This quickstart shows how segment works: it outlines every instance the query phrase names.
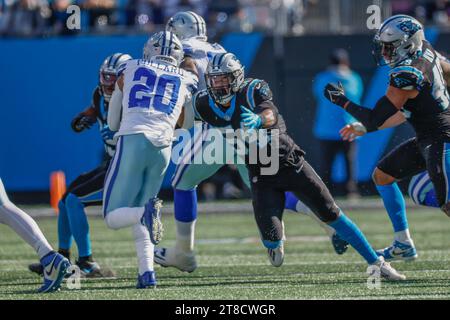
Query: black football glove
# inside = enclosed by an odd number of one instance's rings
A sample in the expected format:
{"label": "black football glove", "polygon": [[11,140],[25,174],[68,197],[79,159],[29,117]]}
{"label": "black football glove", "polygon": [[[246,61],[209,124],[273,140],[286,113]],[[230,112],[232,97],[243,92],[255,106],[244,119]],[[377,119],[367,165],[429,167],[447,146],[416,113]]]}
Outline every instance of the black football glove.
{"label": "black football glove", "polygon": [[89,129],[94,123],[95,125],[96,120],[91,117],[83,115],[78,115],[80,116],[75,117],[72,122],[71,124],[72,128],[75,132],[80,132],[86,129]]}
{"label": "black football glove", "polygon": [[324,89],[324,96],[332,103],[342,107],[342,109],[349,100],[345,95],[344,89],[341,83],[339,81],[338,85],[332,83],[328,83]]}

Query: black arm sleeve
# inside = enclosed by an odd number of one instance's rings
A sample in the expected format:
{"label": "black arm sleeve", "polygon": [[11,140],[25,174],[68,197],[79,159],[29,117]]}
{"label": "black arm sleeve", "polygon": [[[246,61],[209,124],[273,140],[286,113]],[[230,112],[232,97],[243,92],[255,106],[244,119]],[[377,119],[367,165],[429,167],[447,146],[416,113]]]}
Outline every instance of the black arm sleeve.
{"label": "black arm sleeve", "polygon": [[363,124],[366,128],[368,132],[376,131],[384,122],[399,111],[386,96],[381,97],[373,109],[366,108],[358,105],[352,102],[350,102],[346,109],[346,111]]}

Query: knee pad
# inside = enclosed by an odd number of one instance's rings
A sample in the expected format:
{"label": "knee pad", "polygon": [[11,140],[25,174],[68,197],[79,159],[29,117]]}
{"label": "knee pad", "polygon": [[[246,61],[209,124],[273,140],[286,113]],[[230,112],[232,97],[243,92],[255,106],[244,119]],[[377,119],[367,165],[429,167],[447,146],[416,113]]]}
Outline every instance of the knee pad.
{"label": "knee pad", "polygon": [[450,217],[450,202],[447,202],[447,203],[441,206],[441,210],[449,217]]}

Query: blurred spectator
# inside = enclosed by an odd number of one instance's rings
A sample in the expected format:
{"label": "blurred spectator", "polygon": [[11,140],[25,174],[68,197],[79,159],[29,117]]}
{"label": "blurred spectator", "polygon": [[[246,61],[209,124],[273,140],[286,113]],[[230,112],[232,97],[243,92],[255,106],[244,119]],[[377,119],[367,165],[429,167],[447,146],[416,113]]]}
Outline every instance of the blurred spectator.
{"label": "blurred spectator", "polygon": [[313,92],[318,104],[314,129],[314,134],[316,138],[320,140],[320,148],[322,156],[321,170],[324,181],[333,192],[335,188],[332,182],[332,167],[337,155],[343,152],[345,160],[347,174],[345,184],[345,191],[348,196],[358,196],[357,184],[354,173],[355,143],[342,140],[338,131],[347,124],[355,121],[351,116],[339,107],[330,103],[323,95],[323,89],[327,83],[331,82],[336,83],[341,82],[349,99],[359,104],[363,91],[363,85],[360,76],[355,72],[350,69],[350,63],[348,52],[343,49],[335,49],[330,56],[330,65],[326,70],[318,74],[314,79]]}
{"label": "blurred spectator", "polygon": [[100,29],[105,28],[109,25],[116,25],[113,14],[115,10],[116,6],[116,0],[83,0],[79,3],[83,9],[87,10],[88,14],[88,21],[89,26],[95,29]]}
{"label": "blurred spectator", "polygon": [[45,0],[5,0],[2,6],[2,11],[0,25],[0,30],[1,34],[28,36],[43,33],[47,25],[47,20],[50,16],[50,12],[48,8],[48,2]]}

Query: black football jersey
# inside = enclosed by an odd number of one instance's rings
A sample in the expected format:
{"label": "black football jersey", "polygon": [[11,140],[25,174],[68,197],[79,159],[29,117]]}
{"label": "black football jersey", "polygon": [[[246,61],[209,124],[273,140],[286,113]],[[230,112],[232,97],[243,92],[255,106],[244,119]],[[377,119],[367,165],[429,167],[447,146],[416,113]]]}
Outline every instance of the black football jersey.
{"label": "black football jersey", "polygon": [[[273,138],[274,129],[278,130],[276,135],[278,139],[279,161],[280,167],[285,166],[297,166],[302,162],[304,153],[287,133],[285,121],[272,101],[272,93],[268,84],[263,80],[247,78],[244,82],[240,89],[234,96],[228,108],[215,103],[206,90],[202,90],[195,95],[193,101],[194,109],[197,119],[205,122],[212,126],[217,128],[238,130],[243,128],[241,124],[241,113],[243,112],[241,106],[257,114],[268,108],[272,109],[276,119],[275,125],[267,129],[268,136]],[[246,159],[247,166],[251,175],[260,175],[260,168],[265,166],[258,161],[256,164]],[[258,148],[263,147],[258,144]]]}
{"label": "black football jersey", "polygon": [[[98,124],[99,126],[99,130],[101,130],[107,125],[107,121],[108,103],[104,98],[102,94],[99,85],[94,90],[92,100],[92,106],[95,110]],[[116,142],[112,141],[113,140],[104,141],[105,151],[108,157],[113,157],[116,147]]]}
{"label": "black football jersey", "polygon": [[417,97],[407,101],[402,110],[408,120],[414,128],[419,139],[426,138],[450,140],[450,100],[447,85],[444,79],[439,55],[428,42],[424,41],[422,52],[416,57],[406,60],[391,70],[389,75],[390,81],[390,85],[405,90],[416,90],[420,92]]}

